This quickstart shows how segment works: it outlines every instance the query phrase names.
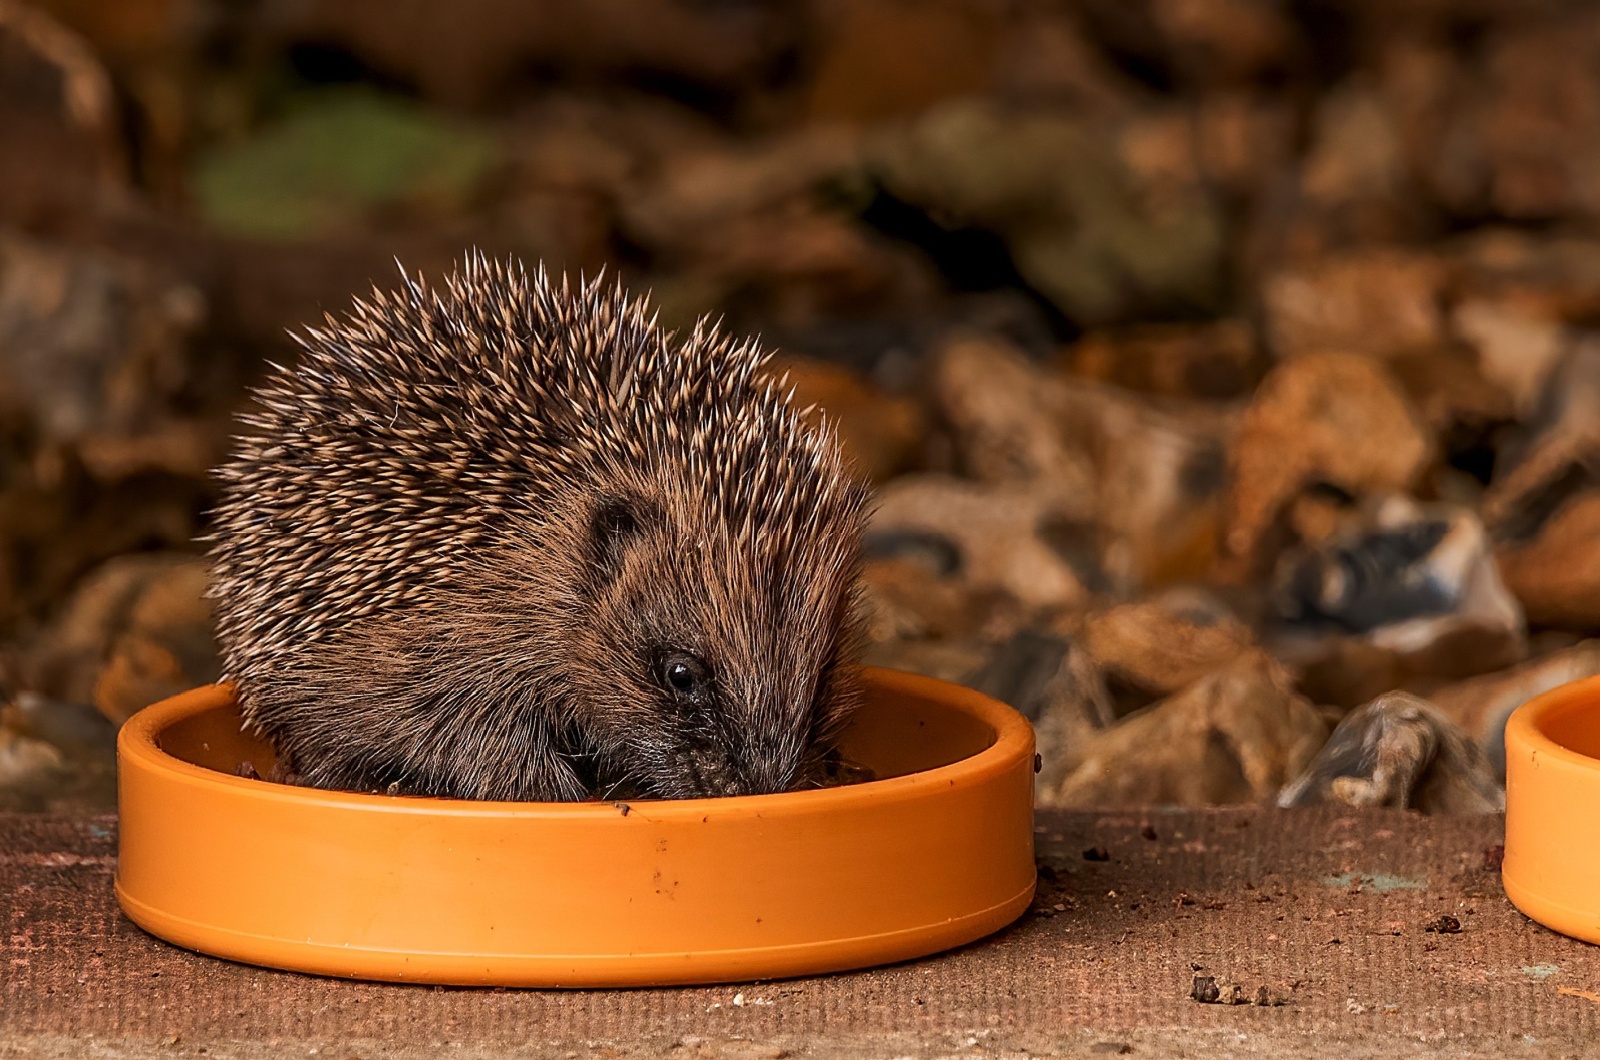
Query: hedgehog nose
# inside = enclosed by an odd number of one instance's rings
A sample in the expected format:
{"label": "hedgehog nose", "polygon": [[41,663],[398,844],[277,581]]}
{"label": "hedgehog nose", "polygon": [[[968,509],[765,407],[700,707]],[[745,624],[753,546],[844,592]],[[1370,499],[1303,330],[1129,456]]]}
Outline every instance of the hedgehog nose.
{"label": "hedgehog nose", "polygon": [[791,770],[766,767],[763,763],[747,758],[703,753],[691,756],[689,772],[695,788],[703,797],[724,797],[778,793],[789,790]]}
{"label": "hedgehog nose", "polygon": [[745,788],[744,779],[727,758],[713,751],[691,752],[686,759],[687,770],[694,792],[701,797],[725,797],[752,793]]}

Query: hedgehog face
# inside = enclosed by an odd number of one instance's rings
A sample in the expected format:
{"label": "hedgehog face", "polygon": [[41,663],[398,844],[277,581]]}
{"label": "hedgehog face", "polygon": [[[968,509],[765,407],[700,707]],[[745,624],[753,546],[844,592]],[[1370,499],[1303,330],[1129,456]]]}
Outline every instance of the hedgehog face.
{"label": "hedgehog face", "polygon": [[[854,557],[850,550],[787,550],[771,547],[781,533],[732,534],[717,511],[637,497],[602,501],[588,521],[587,607],[578,621],[579,663],[571,669],[579,689],[585,740],[598,751],[598,794],[677,798],[769,793],[816,785],[834,735],[856,700],[851,613]],[[852,520],[830,529],[847,546],[854,540]],[[847,569],[819,569],[812,556]]]}

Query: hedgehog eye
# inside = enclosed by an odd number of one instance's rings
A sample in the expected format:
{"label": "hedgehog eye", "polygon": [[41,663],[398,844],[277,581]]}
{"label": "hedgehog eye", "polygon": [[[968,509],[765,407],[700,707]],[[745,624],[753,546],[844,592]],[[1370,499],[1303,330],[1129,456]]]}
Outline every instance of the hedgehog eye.
{"label": "hedgehog eye", "polygon": [[657,676],[662,687],[674,699],[683,705],[699,707],[706,705],[711,699],[712,685],[710,669],[703,660],[688,652],[671,651],[663,654],[657,663]]}

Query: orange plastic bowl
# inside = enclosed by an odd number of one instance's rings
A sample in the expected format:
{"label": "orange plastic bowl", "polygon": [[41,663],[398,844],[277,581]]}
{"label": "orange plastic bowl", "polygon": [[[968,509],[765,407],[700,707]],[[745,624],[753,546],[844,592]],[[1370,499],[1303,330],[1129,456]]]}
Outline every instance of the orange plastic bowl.
{"label": "orange plastic bowl", "polygon": [[1035,886],[1032,821],[1034,735],[1020,714],[974,691],[908,674],[871,669],[866,703],[844,739],[844,752],[888,779],[844,787],[756,797],[622,803],[492,803],[340,793],[281,785],[234,775],[245,760],[266,776],[272,761],[269,747],[243,734],[227,687],[204,687],[147,708],[125,724],[119,737],[120,839],[117,891],[123,909],[140,927],[181,946],[253,964],[345,977],[463,985],[618,986],[747,980],[837,971],[916,957],[976,940],[1008,924],[1029,905]]}
{"label": "orange plastic bowl", "polygon": [[1502,879],[1509,899],[1531,918],[1558,932],[1593,943],[1600,943],[1600,678],[1591,678],[1559,687],[1532,700],[1512,713],[1506,727],[1506,832]]}

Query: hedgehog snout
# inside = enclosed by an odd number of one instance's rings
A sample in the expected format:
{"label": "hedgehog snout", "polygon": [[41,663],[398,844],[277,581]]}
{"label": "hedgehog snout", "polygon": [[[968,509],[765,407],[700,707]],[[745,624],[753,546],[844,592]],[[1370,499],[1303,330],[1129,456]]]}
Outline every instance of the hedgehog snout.
{"label": "hedgehog snout", "polygon": [[779,793],[793,789],[798,764],[782,760],[781,756],[768,756],[748,748],[732,749],[721,746],[703,745],[687,749],[680,760],[683,778],[687,781],[694,797],[724,797]]}
{"label": "hedgehog snout", "polygon": [[746,794],[743,778],[730,768],[725,756],[719,754],[696,751],[689,754],[686,759],[685,766],[695,794],[702,797],[723,797]]}

